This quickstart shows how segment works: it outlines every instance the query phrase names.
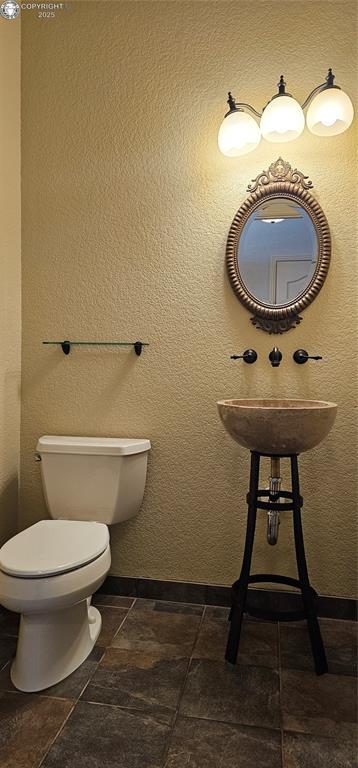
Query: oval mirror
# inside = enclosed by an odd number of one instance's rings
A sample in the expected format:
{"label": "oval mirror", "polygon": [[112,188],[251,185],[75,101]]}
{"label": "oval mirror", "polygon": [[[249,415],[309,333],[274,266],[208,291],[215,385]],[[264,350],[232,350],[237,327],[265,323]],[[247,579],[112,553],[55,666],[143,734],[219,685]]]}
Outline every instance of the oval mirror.
{"label": "oval mirror", "polygon": [[308,191],[313,184],[297,170],[292,170],[290,165],[279,158],[248,187],[251,193],[236,214],[229,233],[227,248],[227,264],[231,284],[240,301],[255,314],[252,321],[256,326],[271,333],[282,333],[300,322],[299,312],[311,303],[322,286],[328,270],[330,255],[330,237],[327,221],[319,205]]}

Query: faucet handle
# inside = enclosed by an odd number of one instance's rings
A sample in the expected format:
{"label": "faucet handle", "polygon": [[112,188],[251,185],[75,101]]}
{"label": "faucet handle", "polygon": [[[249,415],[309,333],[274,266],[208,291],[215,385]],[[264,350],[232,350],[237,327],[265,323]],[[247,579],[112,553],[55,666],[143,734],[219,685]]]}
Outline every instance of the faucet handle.
{"label": "faucet handle", "polygon": [[302,364],[306,363],[308,359],[317,360],[321,360],[322,358],[323,357],[318,355],[314,356],[310,356],[307,351],[302,349],[297,349],[293,354],[293,360],[298,364]]}
{"label": "faucet handle", "polygon": [[251,364],[255,362],[256,362],[258,356],[256,351],[252,349],[246,349],[242,355],[232,355],[231,354],[230,359],[236,360],[239,359],[243,359],[245,363]]}
{"label": "faucet handle", "polygon": [[279,349],[275,346],[269,355],[269,359],[271,363],[272,367],[277,367],[279,366],[282,359],[282,354]]}

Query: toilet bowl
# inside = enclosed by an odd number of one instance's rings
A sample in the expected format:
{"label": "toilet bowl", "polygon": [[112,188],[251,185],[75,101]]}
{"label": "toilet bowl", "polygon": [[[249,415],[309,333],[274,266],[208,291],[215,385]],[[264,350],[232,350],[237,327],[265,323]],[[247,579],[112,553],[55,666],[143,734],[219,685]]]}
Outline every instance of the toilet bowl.
{"label": "toilet bowl", "polygon": [[137,514],[143,497],[146,476],[147,456],[150,446],[149,440],[126,440],[122,438],[81,438],[49,436],[39,439],[36,456],[41,459],[41,475],[48,507],[54,518],[39,521],[6,542],[0,550],[0,603],[6,608],[21,614],[16,656],[11,668],[11,679],[17,689],[28,692],[43,690],[59,682],[75,670],[89,655],[100,633],[101,617],[98,609],[90,605],[92,595],[102,584],[109,570],[111,561],[108,526]]}
{"label": "toilet bowl", "polygon": [[41,690],[58,682],[76,669],[87,657],[96,641],[101,628],[101,617],[98,610],[88,604],[88,599],[104,580],[111,563],[108,529],[106,525],[90,522],[79,522],[59,520],[44,520],[34,525],[11,539],[0,549],[0,601],[7,609],[21,613],[19,637],[15,661],[11,669],[11,679],[16,688],[26,692]]}

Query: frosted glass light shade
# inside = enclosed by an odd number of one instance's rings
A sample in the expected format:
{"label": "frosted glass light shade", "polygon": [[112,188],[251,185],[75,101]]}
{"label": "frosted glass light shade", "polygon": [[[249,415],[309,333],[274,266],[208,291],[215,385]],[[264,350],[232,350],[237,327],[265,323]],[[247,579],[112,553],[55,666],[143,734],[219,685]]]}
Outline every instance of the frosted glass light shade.
{"label": "frosted glass light shade", "polygon": [[354,112],[352,103],[348,95],[338,88],[327,88],[317,95],[312,101],[308,109],[307,116],[307,126],[312,133],[321,136],[332,136],[344,132],[350,125],[353,119]]}
{"label": "frosted glass light shade", "polygon": [[283,95],[275,98],[267,105],[261,117],[260,126],[263,137],[268,141],[273,143],[286,142],[296,139],[302,133],[305,124],[304,115],[301,106],[295,99],[290,96]]}
{"label": "frosted glass light shade", "polygon": [[261,138],[260,128],[252,116],[244,112],[238,111],[233,111],[225,117],[220,127],[218,137],[218,145],[220,150],[224,155],[232,157],[246,154],[254,150],[259,143]]}

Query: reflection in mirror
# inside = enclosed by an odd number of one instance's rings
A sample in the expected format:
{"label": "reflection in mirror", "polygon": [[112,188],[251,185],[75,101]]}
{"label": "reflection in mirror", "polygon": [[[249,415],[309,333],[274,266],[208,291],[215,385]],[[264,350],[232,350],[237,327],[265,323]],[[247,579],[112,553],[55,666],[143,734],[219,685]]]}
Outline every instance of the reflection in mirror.
{"label": "reflection in mirror", "polygon": [[316,231],[310,216],[298,202],[283,196],[266,200],[259,205],[248,218],[241,233],[237,248],[237,259],[239,271],[247,289],[258,301],[272,306],[276,306],[294,301],[306,290],[315,272],[318,250],[318,241]]}

